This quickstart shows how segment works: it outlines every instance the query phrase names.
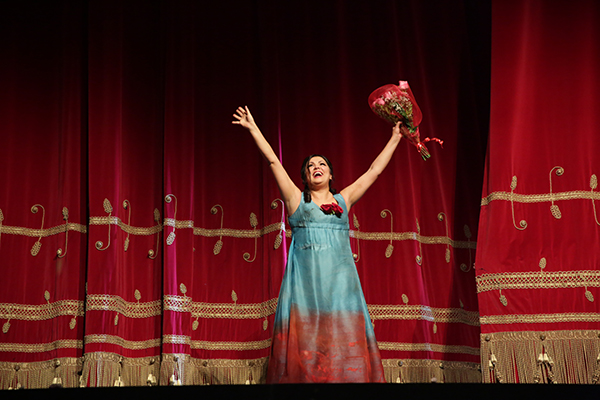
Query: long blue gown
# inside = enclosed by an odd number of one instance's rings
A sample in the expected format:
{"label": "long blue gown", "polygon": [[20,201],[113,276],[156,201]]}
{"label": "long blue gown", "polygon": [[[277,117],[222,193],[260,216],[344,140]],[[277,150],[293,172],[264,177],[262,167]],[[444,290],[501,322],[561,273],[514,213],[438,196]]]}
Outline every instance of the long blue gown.
{"label": "long blue gown", "polygon": [[344,211],[340,216],[325,213],[313,202],[305,203],[303,195],[301,203],[289,220],[292,230],[292,241],[288,257],[288,261],[281,288],[275,318],[273,339],[266,383],[337,382],[385,382],[382,365],[371,322],[350,247],[348,211],[344,199],[339,193],[333,196]]}

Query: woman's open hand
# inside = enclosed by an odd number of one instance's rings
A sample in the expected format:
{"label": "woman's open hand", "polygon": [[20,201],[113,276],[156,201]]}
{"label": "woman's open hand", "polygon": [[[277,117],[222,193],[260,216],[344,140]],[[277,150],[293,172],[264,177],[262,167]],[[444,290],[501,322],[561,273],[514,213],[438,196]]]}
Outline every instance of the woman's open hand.
{"label": "woman's open hand", "polygon": [[256,126],[256,125],[248,107],[246,106],[244,107],[239,107],[233,115],[235,119],[231,124],[237,124],[247,129],[249,129]]}

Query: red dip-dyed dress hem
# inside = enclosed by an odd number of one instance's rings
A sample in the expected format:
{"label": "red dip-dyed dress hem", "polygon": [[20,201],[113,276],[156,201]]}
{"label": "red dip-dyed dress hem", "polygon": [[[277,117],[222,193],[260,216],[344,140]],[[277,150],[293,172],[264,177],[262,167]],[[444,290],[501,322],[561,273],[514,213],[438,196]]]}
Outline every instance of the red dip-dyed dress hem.
{"label": "red dip-dyed dress hem", "polygon": [[275,317],[273,338],[267,376],[267,383],[330,383],[353,382],[385,382],[381,360],[368,311],[352,255],[349,238],[349,224],[347,208],[342,196],[336,193],[335,198],[344,211],[341,215],[326,214],[313,202],[306,203],[303,199],[297,210],[289,219],[292,230],[292,241]]}

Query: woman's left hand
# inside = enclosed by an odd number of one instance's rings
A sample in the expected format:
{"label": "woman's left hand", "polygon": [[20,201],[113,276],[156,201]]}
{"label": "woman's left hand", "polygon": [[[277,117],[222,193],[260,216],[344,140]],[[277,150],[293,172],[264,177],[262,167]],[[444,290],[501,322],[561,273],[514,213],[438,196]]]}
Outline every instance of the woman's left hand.
{"label": "woman's left hand", "polygon": [[398,121],[394,127],[393,126],[392,136],[398,136],[400,140],[402,137],[403,136],[408,134],[407,128],[403,125],[401,121]]}

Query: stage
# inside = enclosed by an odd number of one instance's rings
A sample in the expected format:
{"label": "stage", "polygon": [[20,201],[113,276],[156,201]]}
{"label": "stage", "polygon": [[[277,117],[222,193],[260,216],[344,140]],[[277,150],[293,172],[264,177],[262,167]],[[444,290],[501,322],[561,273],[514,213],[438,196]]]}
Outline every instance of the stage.
{"label": "stage", "polygon": [[[85,388],[77,389],[37,389],[2,392],[2,399],[36,399],[59,394],[61,399],[104,398],[116,399],[137,398],[164,398],[257,399],[265,400],[272,399],[305,399],[309,400],[344,398],[405,399],[440,399],[457,398],[472,399],[477,398],[489,400],[494,399],[507,400],[513,398],[525,399],[544,398],[596,399],[600,398],[600,391],[598,387],[590,385],[544,385],[522,384],[301,384],[297,385],[235,385],[160,387]],[[61,391],[53,394],[52,391]]]}

